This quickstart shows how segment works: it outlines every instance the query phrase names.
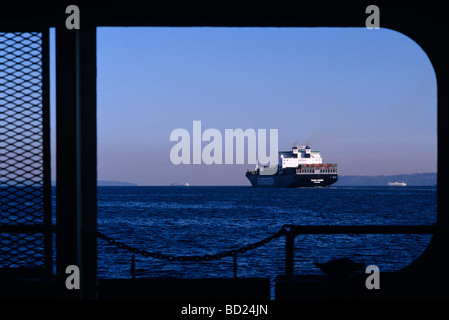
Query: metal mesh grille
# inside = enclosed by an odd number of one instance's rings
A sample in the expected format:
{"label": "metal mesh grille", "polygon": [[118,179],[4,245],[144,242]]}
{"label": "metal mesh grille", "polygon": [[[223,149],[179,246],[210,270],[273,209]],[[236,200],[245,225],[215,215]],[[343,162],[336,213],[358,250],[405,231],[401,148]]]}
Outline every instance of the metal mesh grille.
{"label": "metal mesh grille", "polygon": [[0,261],[3,267],[14,268],[27,268],[32,269],[44,267],[44,234],[40,233],[33,234],[25,233],[12,234],[2,233],[0,235]]}
{"label": "metal mesh grille", "polygon": [[32,32],[6,33],[0,32],[0,214],[0,269],[17,267],[34,268],[44,267],[45,247],[43,238],[47,235],[45,227],[48,220],[45,206],[46,196],[44,178],[44,146],[44,104],[44,77],[43,32]]}

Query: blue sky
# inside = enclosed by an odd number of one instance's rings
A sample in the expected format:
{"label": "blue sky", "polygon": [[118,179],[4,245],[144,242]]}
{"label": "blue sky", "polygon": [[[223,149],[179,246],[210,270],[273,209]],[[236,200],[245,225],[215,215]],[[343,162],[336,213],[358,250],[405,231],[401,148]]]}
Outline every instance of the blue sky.
{"label": "blue sky", "polygon": [[98,178],[102,180],[118,180],[132,182],[142,185],[166,185],[173,183],[188,182],[193,185],[250,185],[244,175],[246,169],[252,169],[254,165],[173,165],[170,160],[170,150],[176,142],[169,141],[170,133],[177,128],[184,128],[192,133],[192,121],[201,120],[203,129],[216,128],[224,134],[224,129],[279,129],[279,150],[288,150],[296,143],[310,144],[313,150],[320,150],[325,162],[338,162],[340,175],[383,175],[423,172],[436,172],[437,146],[437,90],[434,70],[424,51],[413,40],[402,34],[389,29],[369,30],[362,28],[97,28],[98,90]]}

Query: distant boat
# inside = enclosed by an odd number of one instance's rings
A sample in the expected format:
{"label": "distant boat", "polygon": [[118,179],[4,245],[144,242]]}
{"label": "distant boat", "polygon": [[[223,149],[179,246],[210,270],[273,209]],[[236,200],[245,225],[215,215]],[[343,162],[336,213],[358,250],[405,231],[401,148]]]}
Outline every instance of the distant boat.
{"label": "distant boat", "polygon": [[390,182],[389,181],[388,186],[406,186],[406,183],[404,182]]}
{"label": "distant boat", "polygon": [[187,182],[185,183],[171,183],[171,186],[186,186],[186,187],[191,185]]}

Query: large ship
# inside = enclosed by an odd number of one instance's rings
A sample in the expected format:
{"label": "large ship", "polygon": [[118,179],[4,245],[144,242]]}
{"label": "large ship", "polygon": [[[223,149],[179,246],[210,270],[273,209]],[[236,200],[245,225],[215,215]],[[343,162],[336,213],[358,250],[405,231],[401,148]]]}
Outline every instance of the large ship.
{"label": "large ship", "polygon": [[292,148],[292,151],[280,151],[278,165],[267,166],[259,167],[257,164],[255,170],[247,170],[246,175],[253,187],[325,187],[337,182],[338,178],[337,167],[337,163],[322,163],[322,159],[319,151],[314,151],[308,146],[299,145]]}

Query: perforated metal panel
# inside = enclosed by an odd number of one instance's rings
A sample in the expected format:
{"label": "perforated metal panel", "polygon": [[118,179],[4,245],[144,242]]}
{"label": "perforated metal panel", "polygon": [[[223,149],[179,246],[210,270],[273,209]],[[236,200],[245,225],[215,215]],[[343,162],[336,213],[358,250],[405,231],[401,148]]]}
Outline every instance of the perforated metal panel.
{"label": "perforated metal panel", "polygon": [[51,223],[49,161],[48,62],[48,31],[46,32],[0,32],[0,227],[0,271],[15,269],[51,270]]}

